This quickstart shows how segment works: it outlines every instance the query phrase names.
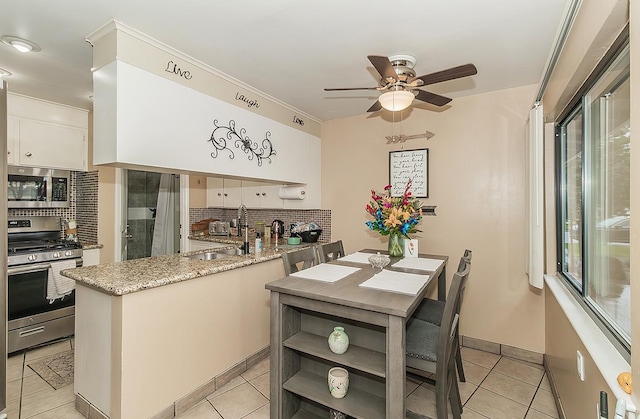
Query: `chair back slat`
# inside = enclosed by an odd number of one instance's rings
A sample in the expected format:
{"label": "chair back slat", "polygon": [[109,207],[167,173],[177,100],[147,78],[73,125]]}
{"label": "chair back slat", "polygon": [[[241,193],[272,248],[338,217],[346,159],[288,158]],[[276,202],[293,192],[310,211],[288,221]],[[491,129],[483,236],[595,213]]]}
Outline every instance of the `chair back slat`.
{"label": "chair back slat", "polygon": [[318,254],[319,260],[322,264],[345,256],[342,240],[339,240],[334,242],[323,244],[317,245],[316,247]]}
{"label": "chair back slat", "polygon": [[[282,254],[281,256],[283,260],[284,268],[286,275],[290,275],[291,274],[318,264],[319,261],[314,247],[307,247],[299,250]],[[297,266],[301,264],[300,268]]]}

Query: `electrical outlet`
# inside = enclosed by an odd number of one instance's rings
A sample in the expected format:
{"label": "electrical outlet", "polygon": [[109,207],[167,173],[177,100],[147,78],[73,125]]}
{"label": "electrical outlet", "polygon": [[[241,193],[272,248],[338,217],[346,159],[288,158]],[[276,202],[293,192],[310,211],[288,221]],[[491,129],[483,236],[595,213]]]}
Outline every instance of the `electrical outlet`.
{"label": "electrical outlet", "polygon": [[584,360],[583,356],[580,351],[577,351],[577,371],[578,375],[582,382],[583,380],[584,382]]}

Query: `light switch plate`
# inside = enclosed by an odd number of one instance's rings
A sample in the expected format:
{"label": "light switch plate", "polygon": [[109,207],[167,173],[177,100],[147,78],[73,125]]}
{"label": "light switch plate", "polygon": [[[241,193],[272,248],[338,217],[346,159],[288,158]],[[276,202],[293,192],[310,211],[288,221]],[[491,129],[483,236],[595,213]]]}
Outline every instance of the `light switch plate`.
{"label": "light switch plate", "polygon": [[577,371],[579,378],[583,381],[585,380],[584,375],[584,360],[583,356],[580,351],[577,351]]}

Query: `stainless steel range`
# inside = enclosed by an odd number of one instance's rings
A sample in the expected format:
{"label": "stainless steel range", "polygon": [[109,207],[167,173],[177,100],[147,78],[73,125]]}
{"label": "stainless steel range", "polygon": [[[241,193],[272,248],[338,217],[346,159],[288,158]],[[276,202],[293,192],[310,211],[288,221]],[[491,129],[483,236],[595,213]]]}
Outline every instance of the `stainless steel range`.
{"label": "stainless steel range", "polygon": [[7,301],[8,323],[7,352],[9,353],[74,334],[75,290],[69,295],[50,301],[47,297],[47,289],[52,270],[58,268],[63,264],[77,267],[82,266],[82,249],[79,243],[65,241],[62,237],[60,217],[8,217],[8,238]]}

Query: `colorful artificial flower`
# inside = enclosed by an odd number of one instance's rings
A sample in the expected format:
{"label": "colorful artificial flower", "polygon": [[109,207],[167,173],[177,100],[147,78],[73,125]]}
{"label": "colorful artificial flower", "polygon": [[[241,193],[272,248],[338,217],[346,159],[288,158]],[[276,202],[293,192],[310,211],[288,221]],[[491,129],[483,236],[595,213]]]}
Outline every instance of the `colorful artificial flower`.
{"label": "colorful artificial flower", "polygon": [[391,185],[385,186],[384,193],[379,193],[375,190],[371,190],[371,201],[365,207],[367,213],[373,216],[374,220],[365,222],[370,230],[377,231],[386,236],[392,233],[398,233],[407,238],[411,238],[408,235],[421,231],[416,228],[422,218],[422,202],[418,199],[412,196],[410,189],[413,181],[409,178],[403,196],[397,197],[390,197]]}

